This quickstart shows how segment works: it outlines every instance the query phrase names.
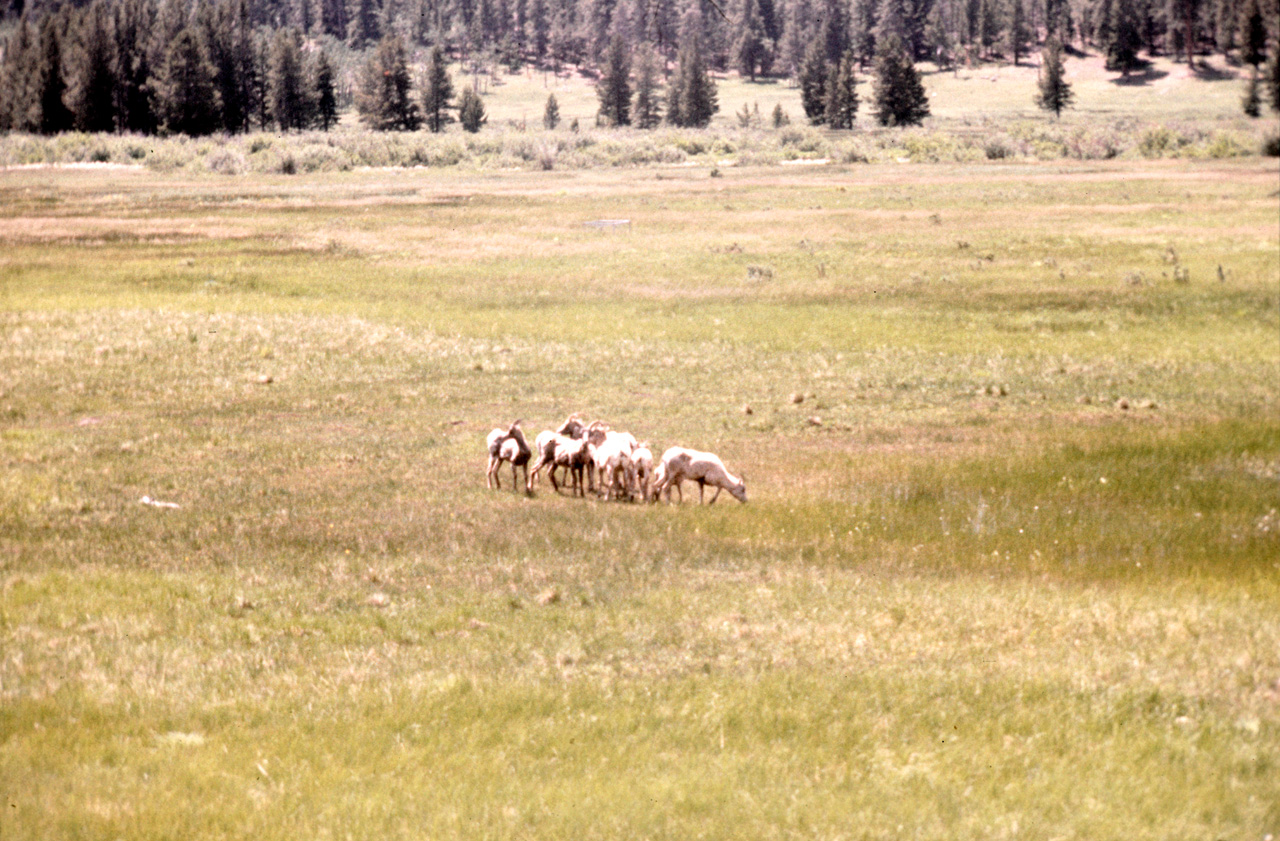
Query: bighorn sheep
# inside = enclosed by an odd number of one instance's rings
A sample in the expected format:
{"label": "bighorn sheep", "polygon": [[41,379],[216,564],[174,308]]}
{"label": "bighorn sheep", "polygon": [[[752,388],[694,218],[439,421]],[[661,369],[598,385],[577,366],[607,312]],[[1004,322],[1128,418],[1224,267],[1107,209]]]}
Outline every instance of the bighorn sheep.
{"label": "bighorn sheep", "polygon": [[713,454],[679,447],[671,447],[663,453],[653,491],[655,500],[664,490],[670,502],[670,489],[674,487],[683,503],[681,484],[685,480],[691,480],[698,483],[700,494],[699,499],[702,504],[705,485],[710,484],[716,488],[716,492],[708,504],[714,504],[721,490],[726,490],[743,504],[747,501],[744,481],[730,474],[719,457]]}
{"label": "bighorn sheep", "polygon": [[648,502],[650,497],[650,488],[654,479],[654,461],[649,442],[642,442],[631,452],[631,460],[633,468],[633,487],[643,501]]}
{"label": "bighorn sheep", "polygon": [[517,420],[505,431],[500,428],[493,429],[487,436],[489,459],[486,473],[488,488],[500,487],[499,469],[503,462],[510,462],[512,466],[512,479],[515,490],[519,489],[516,477],[516,468],[523,468],[525,473],[525,483],[528,487],[528,462],[531,456],[531,451],[520,428],[521,420]]}
{"label": "bighorn sheep", "polygon": [[535,441],[536,459],[528,480],[527,490],[532,491],[533,484],[537,479],[541,471],[545,466],[554,489],[559,490],[554,474],[557,467],[567,467],[574,475],[578,488],[586,461],[585,451],[584,428],[578,413],[573,413],[556,431],[546,430],[538,435]]}
{"label": "bighorn sheep", "polygon": [[638,445],[634,436],[629,433],[610,430],[604,423],[597,421],[587,427],[588,452],[591,458],[592,467],[597,475],[600,492],[608,499],[612,499],[620,491],[630,495],[633,472],[631,454]]}

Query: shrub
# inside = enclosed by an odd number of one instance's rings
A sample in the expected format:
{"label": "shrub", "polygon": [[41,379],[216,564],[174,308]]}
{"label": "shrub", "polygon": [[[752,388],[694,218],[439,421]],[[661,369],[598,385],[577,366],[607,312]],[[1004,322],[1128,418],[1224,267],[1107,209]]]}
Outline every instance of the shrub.
{"label": "shrub", "polygon": [[983,147],[985,156],[988,160],[1004,160],[1015,156],[1015,152],[1011,138],[1004,134],[1001,134],[988,138],[985,142]]}
{"label": "shrub", "polygon": [[1263,140],[1261,148],[1261,153],[1265,156],[1280,158],[1280,134],[1269,134]]}
{"label": "shrub", "polygon": [[1165,126],[1159,126],[1145,131],[1139,140],[1138,147],[1141,156],[1148,158],[1155,158],[1162,157],[1175,149],[1177,145],[1177,139],[1173,132]]}

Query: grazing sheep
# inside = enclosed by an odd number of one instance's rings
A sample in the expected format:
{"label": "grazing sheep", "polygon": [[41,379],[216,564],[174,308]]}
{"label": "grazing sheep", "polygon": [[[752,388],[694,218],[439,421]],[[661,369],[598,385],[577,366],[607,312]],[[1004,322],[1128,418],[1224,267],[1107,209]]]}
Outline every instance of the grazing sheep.
{"label": "grazing sheep", "polygon": [[649,442],[642,442],[631,452],[631,458],[633,469],[632,486],[635,493],[644,501],[649,501],[650,488],[654,480],[654,461]]}
{"label": "grazing sheep", "polygon": [[[568,467],[573,469],[572,459],[567,455],[563,458],[557,458],[557,453],[564,450],[575,452],[580,448],[575,442],[583,440],[584,428],[578,412],[570,415],[557,431],[547,430],[539,434],[535,440],[534,451],[538,454],[530,475],[527,490],[531,491],[543,468],[547,468],[553,487],[558,489],[554,474],[557,467]],[[579,465],[576,478],[581,479],[582,469]]]}
{"label": "grazing sheep", "polygon": [[671,447],[663,454],[653,492],[656,499],[664,490],[670,502],[670,489],[674,487],[683,503],[682,483],[685,479],[698,482],[701,505],[705,485],[710,484],[716,488],[716,492],[708,504],[714,504],[721,490],[726,490],[743,504],[747,501],[744,481],[730,474],[719,457],[713,454],[679,447]]}
{"label": "grazing sheep", "polygon": [[512,466],[512,479],[515,490],[519,489],[516,477],[517,468],[523,468],[525,473],[525,483],[528,487],[528,469],[527,464],[531,456],[531,451],[520,428],[521,420],[517,420],[506,431],[496,428],[487,435],[487,441],[489,457],[487,469],[487,482],[489,488],[500,487],[499,469],[503,462],[510,462]]}
{"label": "grazing sheep", "polygon": [[631,494],[631,480],[633,473],[631,454],[638,445],[634,436],[629,433],[612,431],[602,422],[596,421],[587,427],[588,452],[591,458],[592,467],[597,477],[600,490],[606,499],[613,499],[620,492]]}

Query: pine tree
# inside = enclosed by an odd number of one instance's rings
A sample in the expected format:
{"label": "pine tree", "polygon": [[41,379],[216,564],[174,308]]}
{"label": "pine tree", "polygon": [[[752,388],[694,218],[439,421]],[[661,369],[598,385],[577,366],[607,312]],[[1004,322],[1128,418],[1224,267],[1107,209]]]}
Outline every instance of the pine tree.
{"label": "pine tree", "polygon": [[637,70],[636,89],[632,113],[633,122],[636,127],[643,129],[652,129],[661,122],[661,106],[658,89],[658,58],[648,46],[641,48]]}
{"label": "pine tree", "polygon": [[438,45],[433,47],[429,53],[423,88],[423,112],[427,128],[434,133],[440,133],[451,119],[449,112],[454,91],[452,81],[447,68],[447,61],[442,49]]}
{"label": "pine tree", "polygon": [[856,86],[857,81],[855,72],[856,60],[853,51],[848,50],[838,64],[831,65],[832,73],[827,82],[827,97],[824,110],[825,123],[832,129],[852,129],[856,118],[859,102]]}
{"label": "pine tree", "polygon": [[39,51],[37,34],[33,32],[25,13],[20,19],[17,27],[7,40],[3,54],[3,63],[0,67],[0,129],[18,132],[38,132],[40,122],[39,105],[39,94],[30,68],[37,63]]}
{"label": "pine tree", "polygon": [[1267,32],[1263,15],[1257,0],[1246,0],[1240,11],[1239,30],[1241,49],[1241,58],[1245,63],[1254,66],[1255,76],[1258,68],[1266,59]]}
{"label": "pine tree", "polygon": [[1033,36],[1029,26],[1023,0],[1010,0],[1009,26],[1006,35],[1008,47],[1007,52],[1012,58],[1014,66],[1018,66],[1021,58],[1026,52],[1027,45]]}
{"label": "pine tree", "polygon": [[802,107],[808,120],[815,126],[825,123],[825,110],[827,99],[827,81],[830,75],[826,58],[825,44],[815,39],[810,45],[805,54],[798,79],[800,90]]}
{"label": "pine tree", "polygon": [[772,63],[773,42],[765,30],[764,23],[760,14],[759,0],[743,0],[743,11],[737,24],[738,31],[733,48],[733,61],[742,76],[746,76],[755,81],[757,72],[767,72]]}
{"label": "pine tree", "polygon": [[335,75],[333,66],[327,52],[321,51],[317,60],[316,65],[314,84],[314,96],[316,104],[316,120],[322,130],[329,131],[338,121]]}
{"label": "pine tree", "polygon": [[269,107],[272,119],[282,132],[307,128],[312,124],[314,109],[312,98],[313,91],[304,68],[301,49],[301,32],[291,28],[278,30],[273,40],[271,54],[271,62],[268,72]]}
{"label": "pine tree", "polygon": [[1280,113],[1280,36],[1277,36],[1272,42],[1266,67],[1265,74],[1269,106],[1273,112]]}
{"label": "pine tree", "polygon": [[1056,36],[1060,44],[1068,38],[1071,24],[1070,15],[1070,9],[1068,0],[1044,0],[1044,23],[1048,39]]}
{"label": "pine tree", "polygon": [[381,29],[381,11],[377,0],[352,0],[348,17],[348,23],[346,37],[349,45],[356,50],[364,49],[368,44],[379,41],[382,36]]}
{"label": "pine tree", "polygon": [[544,61],[548,54],[550,42],[551,18],[547,0],[532,0],[529,11],[529,17],[526,23],[526,35],[527,43],[531,50],[535,61],[540,64]]}
{"label": "pine tree", "polygon": [[549,94],[544,110],[543,121],[544,128],[550,131],[556,129],[561,120],[558,103],[554,94]]}
{"label": "pine tree", "polygon": [[1257,67],[1245,82],[1245,92],[1242,99],[1242,110],[1248,117],[1257,118],[1261,115],[1261,107],[1262,103]]}
{"label": "pine tree", "polygon": [[1201,7],[1201,0],[1168,0],[1168,6],[1166,12],[1171,31],[1181,25],[1182,47],[1188,66],[1194,67],[1195,57],[1197,46],[1196,29]]}
{"label": "pine tree", "polygon": [[1120,70],[1125,77],[1137,64],[1141,37],[1135,0],[1107,0],[1101,10],[1103,19],[1100,23],[1097,38],[1099,45],[1107,57],[1107,69]]}
{"label": "pine tree", "polygon": [[876,116],[880,125],[893,126],[919,125],[929,114],[927,96],[911,58],[902,42],[894,36],[881,41],[878,48],[874,71],[876,79],[875,90]]}
{"label": "pine tree", "polygon": [[709,74],[705,60],[700,29],[700,15],[688,17],[682,27],[681,46],[678,53],[676,71],[668,89],[667,106],[667,121],[673,124],[684,127],[705,127],[719,109],[717,89]]}
{"label": "pine tree", "polygon": [[623,126],[630,125],[630,106],[631,98],[630,73],[630,58],[623,39],[618,35],[614,35],[606,52],[600,79],[596,87],[597,95],[600,103],[599,114],[609,126]]}
{"label": "pine tree", "polygon": [[417,130],[422,122],[419,109],[411,94],[411,82],[404,43],[398,35],[390,34],[383,38],[363,68],[357,100],[357,107],[362,121],[371,128],[378,130]]}
{"label": "pine tree", "polygon": [[157,127],[149,82],[151,74],[148,45],[156,14],[154,0],[124,0],[116,6],[113,30],[115,38],[115,74],[116,80],[115,107],[118,125],[122,130],[146,134],[153,134]]}
{"label": "pine tree", "polygon": [[472,87],[466,87],[463,92],[459,108],[459,120],[464,130],[473,133],[477,133],[487,120],[484,104],[480,96]]}
{"label": "pine tree", "polygon": [[249,130],[252,115],[254,94],[254,76],[268,69],[258,67],[252,46],[252,34],[247,0],[223,0],[216,6],[202,6],[199,15],[212,62],[222,107],[223,128],[230,132],[240,132]]}
{"label": "pine tree", "polygon": [[772,124],[775,129],[781,128],[790,124],[790,119],[786,112],[782,107],[781,103],[777,103],[772,114]]}
{"label": "pine tree", "polygon": [[110,132],[116,129],[115,96],[117,82],[114,71],[116,63],[110,19],[104,0],[99,0],[83,11],[78,29],[78,47],[73,65],[74,86],[68,95],[78,129],[87,132]]}
{"label": "pine tree", "polygon": [[180,31],[166,53],[155,82],[157,110],[165,131],[196,136],[210,134],[218,129],[221,124],[217,91],[214,81],[214,69],[198,31],[188,28]]}
{"label": "pine tree", "polygon": [[861,66],[866,66],[874,58],[878,20],[877,15],[878,0],[853,0],[851,7],[851,38],[850,45]]}
{"label": "pine tree", "polygon": [[39,37],[40,62],[34,67],[40,112],[39,133],[49,135],[71,130],[74,116],[63,101],[67,88],[63,72],[63,54],[60,16],[50,14],[42,21]]}
{"label": "pine tree", "polygon": [[1040,71],[1036,104],[1042,109],[1054,112],[1056,117],[1060,117],[1061,111],[1070,105],[1074,97],[1070,84],[1066,83],[1062,44],[1055,35],[1044,46]]}

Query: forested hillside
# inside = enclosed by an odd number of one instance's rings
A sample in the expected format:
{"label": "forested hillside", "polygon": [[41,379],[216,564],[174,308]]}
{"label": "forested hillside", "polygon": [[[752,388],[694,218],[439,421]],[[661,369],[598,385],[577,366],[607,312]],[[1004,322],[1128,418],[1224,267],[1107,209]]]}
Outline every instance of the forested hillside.
{"label": "forested hillside", "polygon": [[[831,126],[845,128],[852,104],[835,89],[853,90],[852,74],[882,63],[930,61],[942,67],[988,61],[1022,62],[1045,41],[1104,53],[1112,69],[1127,75],[1155,53],[1189,60],[1213,50],[1258,68],[1253,77],[1276,81],[1277,0],[95,0],[89,4],[51,0],[7,0],[0,74],[0,129],[52,134],[63,130],[202,133],[331,126],[344,105],[355,102],[370,127],[414,129],[421,124],[422,97],[441,94],[424,81],[429,48],[477,73],[530,66],[599,74],[621,86],[602,94],[602,113],[608,121],[629,123],[607,103],[635,84],[645,90],[641,124],[654,125],[662,112],[671,123],[701,125],[715,109],[714,86],[705,81],[708,71],[737,72],[745,78],[786,77],[800,84],[809,120],[824,123],[830,100]],[[666,79],[667,99],[650,109],[657,83]],[[904,120],[919,120],[908,106]]]}

